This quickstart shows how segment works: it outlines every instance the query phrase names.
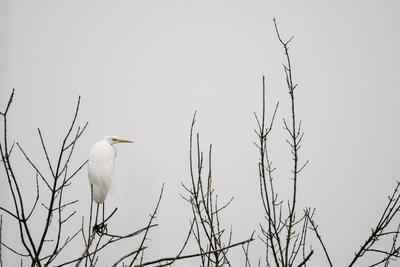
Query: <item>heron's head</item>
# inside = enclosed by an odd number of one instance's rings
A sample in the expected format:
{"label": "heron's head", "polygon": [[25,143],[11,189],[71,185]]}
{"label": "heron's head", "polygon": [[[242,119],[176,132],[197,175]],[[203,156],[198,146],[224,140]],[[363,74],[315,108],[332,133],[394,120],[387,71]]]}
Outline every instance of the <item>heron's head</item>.
{"label": "heron's head", "polygon": [[132,143],[134,142],[127,139],[123,139],[116,136],[106,136],[102,139],[107,142],[111,145],[113,145],[119,143]]}

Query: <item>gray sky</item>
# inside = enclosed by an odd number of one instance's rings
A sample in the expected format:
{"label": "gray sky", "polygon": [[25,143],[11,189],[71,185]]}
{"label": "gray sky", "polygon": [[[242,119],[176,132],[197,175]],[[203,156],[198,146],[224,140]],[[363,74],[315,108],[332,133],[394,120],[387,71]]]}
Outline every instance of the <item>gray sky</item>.
{"label": "gray sky", "polygon": [[[227,226],[233,225],[234,240],[246,239],[262,219],[257,176],[257,151],[253,144],[255,123],[253,112],[260,110],[262,75],[267,77],[269,109],[270,113],[276,100],[281,102],[277,121],[271,139],[271,156],[278,170],[276,181],[283,197],[290,191],[290,154],[282,127],[282,116],[288,115],[289,103],[282,65],[284,61],[283,53],[274,31],[272,18],[277,17],[282,35],[287,36],[295,35],[291,49],[295,80],[299,85],[297,91],[298,118],[302,118],[305,136],[300,158],[311,161],[300,177],[300,207],[311,206],[317,208],[316,219],[333,259],[339,266],[348,262],[375,224],[398,177],[400,119],[398,115],[400,43],[399,3],[394,1],[280,1],[156,1],[16,1],[0,0],[0,102],[3,107],[12,88],[17,89],[10,117],[10,135],[21,143],[40,166],[46,167],[35,128],[41,127],[54,156],[71,119],[78,95],[83,96],[79,123],[90,122],[76,153],[75,166],[86,159],[91,145],[105,135],[112,134],[136,140],[134,145],[119,145],[116,172],[116,191],[108,200],[109,206],[119,206],[119,211],[111,227],[123,231],[144,226],[156,200],[161,184],[165,182],[165,192],[158,217],[159,227],[152,232],[147,260],[173,255],[180,247],[190,221],[190,208],[178,195],[185,192],[179,183],[188,183],[188,140],[190,123],[194,110],[198,111],[197,128],[200,132],[204,149],[213,144],[213,168],[215,184],[221,199],[236,198],[222,218]],[[77,179],[72,195],[80,199],[79,216],[84,215],[88,207],[89,187],[85,170]],[[35,175],[17,155],[15,165],[28,188]],[[261,244],[254,243],[250,254],[256,259],[264,256]],[[5,240],[12,240],[11,219],[5,219]],[[1,185],[0,203],[7,202],[6,187]],[[319,266],[324,261],[317,252],[312,265]],[[243,258],[232,255],[239,265]]]}

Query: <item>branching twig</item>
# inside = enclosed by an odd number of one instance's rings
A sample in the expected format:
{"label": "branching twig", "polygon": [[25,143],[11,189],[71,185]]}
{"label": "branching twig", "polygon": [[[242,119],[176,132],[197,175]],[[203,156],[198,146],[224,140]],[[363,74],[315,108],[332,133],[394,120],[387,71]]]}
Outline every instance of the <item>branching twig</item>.
{"label": "branching twig", "polygon": [[[206,182],[203,181],[204,156],[200,148],[200,136],[198,132],[196,135],[196,141],[193,140],[194,132],[194,128],[196,120],[196,111],[191,122],[189,141],[189,160],[191,188],[182,184],[183,187],[189,195],[181,197],[190,204],[192,211],[193,217],[191,221],[190,229],[183,247],[176,257],[164,258],[152,263],[165,262],[160,266],[166,266],[179,259],[191,257],[199,257],[203,266],[231,266],[227,256],[227,251],[231,247],[232,230],[229,231],[229,236],[227,241],[223,242],[223,236],[226,230],[221,227],[219,215],[221,211],[228,207],[231,203],[233,199],[232,197],[226,204],[221,207],[218,204],[218,196],[213,188],[212,183],[213,180],[211,167],[212,163],[212,145],[209,146],[208,157],[208,174]],[[184,256],[180,256],[189,239],[192,234],[198,245],[199,252]],[[195,164],[193,154],[197,155]],[[197,151],[193,152],[194,143]]]}
{"label": "branching twig", "polygon": [[[171,257],[163,258],[156,260],[144,263],[139,265],[135,265],[135,267],[140,267],[144,266],[153,265],[167,261],[175,261],[189,258],[198,257],[215,253],[221,252],[240,245],[246,244],[254,240],[255,239],[251,238],[246,240],[232,244],[228,246],[220,248],[216,250],[201,253],[197,253],[191,254],[175,257]],[[166,266],[164,265],[156,265],[159,266]]]}
{"label": "branching twig", "polygon": [[316,236],[320,243],[323,249],[325,255],[328,261],[329,265],[329,266],[333,267],[333,265],[327,250],[325,245],[323,241],[322,242],[322,238],[320,235],[318,231],[318,227],[312,219],[313,213],[316,211],[314,210],[310,216],[309,211],[306,211],[305,213],[307,217],[309,222],[310,222],[312,231],[316,234]]}
{"label": "branching twig", "polygon": [[[260,117],[255,114],[258,129],[255,131],[258,138],[256,145],[259,152],[259,156],[258,171],[261,200],[265,214],[266,224],[260,224],[261,232],[263,236],[260,238],[265,245],[267,266],[271,265],[287,267],[294,265],[301,250],[303,255],[301,265],[305,265],[313,253],[311,249],[307,254],[305,246],[307,237],[308,223],[308,218],[304,215],[299,218],[296,218],[298,192],[298,179],[299,173],[307,166],[308,161],[300,165],[299,162],[299,151],[304,134],[301,127],[301,121],[296,120],[295,97],[295,90],[298,84],[294,84],[292,76],[292,66],[289,54],[289,44],[293,38],[292,36],[287,42],[281,36],[275,19],[273,19],[274,25],[277,36],[284,50],[286,62],[284,65],[284,71],[286,79],[286,83],[290,98],[290,109],[291,117],[289,122],[283,117],[283,127],[289,136],[286,140],[290,147],[290,151],[293,161],[292,176],[291,180],[293,181],[291,198],[286,201],[280,200],[274,186],[274,172],[275,170],[270,159],[268,143],[268,138],[274,124],[279,103],[276,104],[269,123],[266,122],[266,92],[265,77],[263,77],[262,108],[262,113]],[[287,213],[286,215],[281,204],[287,202]]]}
{"label": "branching twig", "polygon": [[[368,252],[378,252],[384,255],[383,259],[370,266],[375,266],[384,262],[392,258],[400,258],[399,252],[399,248],[396,244],[399,231],[398,225],[395,231],[388,231],[387,228],[390,227],[391,223],[395,216],[399,214],[400,208],[400,182],[398,181],[393,193],[389,196],[389,200],[384,210],[384,211],[375,227],[372,230],[371,234],[357,252],[356,252],[354,257],[348,266],[354,266],[355,263]],[[379,237],[386,236],[390,236],[393,235],[393,244],[389,250],[379,250],[373,248],[375,244],[379,241]]]}
{"label": "branching twig", "polygon": [[[72,152],[77,140],[81,135],[86,127],[81,130],[78,130],[78,134],[70,142],[72,145],[69,151],[61,149],[57,157],[58,160],[54,166],[51,162],[49,151],[44,139],[41,131],[38,129],[39,138],[51,177],[50,179],[45,177],[43,172],[39,170],[37,166],[22,148],[18,142],[13,142],[11,148],[8,147],[9,140],[7,128],[7,116],[11,106],[15,91],[13,89],[4,112],[0,112],[3,119],[3,138],[0,142],[0,149],[1,157],[5,171],[8,186],[12,199],[15,212],[12,212],[6,208],[0,207],[8,215],[17,220],[21,243],[26,251],[23,253],[18,252],[18,256],[24,255],[30,258],[32,266],[36,266],[49,265],[71,241],[77,234],[67,238],[61,244],[62,234],[62,226],[70,220],[77,211],[73,211],[68,215],[63,217],[63,210],[77,202],[73,201],[67,203],[63,203],[63,191],[66,187],[67,171]],[[24,200],[22,184],[15,174],[10,156],[15,144],[16,144],[28,164],[35,170],[36,186],[36,190],[30,190],[35,193],[32,207],[26,212],[26,204]],[[34,240],[32,236],[32,226],[27,223],[37,209],[39,201],[47,210],[44,220],[43,231],[38,233],[40,236],[39,240]],[[74,118],[67,133],[64,138],[62,148],[64,148],[71,131],[74,127],[79,110],[80,96],[77,105],[75,109]],[[47,188],[50,192],[50,197],[44,201],[41,193],[40,195],[40,182],[44,183]],[[56,216],[58,222],[55,233],[55,237],[49,237],[50,227],[52,220]],[[67,160],[62,171],[60,170],[61,162],[65,154],[68,154]],[[49,255],[43,256],[43,247],[46,247],[45,251],[52,251]],[[81,168],[75,172],[70,176],[75,176]],[[59,185],[59,181],[64,181],[63,185]],[[33,227],[38,228],[37,224]],[[60,177],[64,174],[63,178]]]}
{"label": "branching twig", "polygon": [[138,249],[137,248],[136,253],[132,253],[133,256],[134,254],[133,258],[130,263],[129,266],[133,266],[133,265],[137,258],[140,252],[140,251],[144,250],[144,243],[147,237],[147,235],[152,224],[152,222],[156,217],[157,212],[163,195],[164,188],[164,184],[162,184],[161,190],[159,195],[157,203],[152,214],[150,214],[150,219],[148,223],[148,225],[145,231],[145,233],[142,239]]}

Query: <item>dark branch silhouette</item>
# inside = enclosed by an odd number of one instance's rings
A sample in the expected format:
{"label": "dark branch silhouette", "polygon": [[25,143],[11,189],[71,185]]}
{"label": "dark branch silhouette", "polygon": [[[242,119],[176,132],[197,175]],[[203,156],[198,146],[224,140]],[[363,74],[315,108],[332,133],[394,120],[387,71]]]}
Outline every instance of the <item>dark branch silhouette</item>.
{"label": "dark branch silhouette", "polygon": [[[19,143],[16,143],[22,154],[29,164],[35,170],[36,188],[32,191],[36,194],[34,203],[27,213],[27,205],[24,201],[24,197],[21,192],[21,183],[15,174],[12,161],[10,157],[15,141],[9,150],[8,124],[7,117],[14,97],[15,91],[14,89],[9,98],[5,111],[0,113],[3,118],[3,140],[0,141],[0,151],[9,191],[12,197],[14,211],[4,207],[0,208],[13,218],[17,220],[20,238],[20,240],[26,252],[22,255],[27,255],[31,260],[31,265],[35,266],[49,265],[74,238],[76,235],[65,237],[62,236],[64,225],[76,214],[75,210],[65,216],[64,213],[67,208],[74,205],[78,201],[72,201],[64,204],[63,197],[66,186],[65,182],[68,176],[71,179],[78,174],[81,167],[71,174],[68,174],[69,164],[69,160],[73,154],[75,145],[86,127],[87,122],[83,128],[78,127],[78,134],[74,137],[70,138],[70,133],[75,127],[80,105],[80,96],[76,106],[73,119],[66,134],[63,139],[60,151],[56,158],[56,164],[52,164],[48,152],[42,133],[38,128],[39,137],[51,175],[50,177],[44,176],[32,159],[27,154]],[[47,213],[39,240],[35,242],[32,236],[32,226],[28,223],[31,216],[36,212],[39,199],[47,211]],[[49,197],[45,194],[42,196],[39,189],[39,181],[43,182],[50,193]],[[56,235],[50,238],[49,233],[50,226],[56,228]],[[51,251],[49,255],[44,255],[43,248],[46,247],[46,251]],[[72,145],[65,147],[66,141]],[[6,246],[3,242],[1,246]],[[54,220],[58,223],[53,224]],[[15,253],[20,256],[21,253]]]}
{"label": "dark branch silhouette", "polygon": [[[294,82],[292,76],[293,69],[289,54],[289,43],[293,40],[293,36],[286,42],[281,36],[275,18],[274,25],[277,36],[284,50],[286,62],[283,66],[286,78],[286,83],[290,98],[290,103],[291,117],[289,122],[283,117],[283,125],[290,138],[285,140],[289,145],[293,163],[292,176],[292,195],[290,199],[286,200],[280,200],[274,185],[274,175],[275,167],[273,167],[268,146],[269,139],[269,135],[273,128],[279,105],[279,101],[275,104],[269,124],[267,123],[266,112],[266,86],[265,77],[263,77],[262,84],[262,110],[261,117],[255,114],[258,129],[255,130],[258,140],[255,144],[259,152],[259,183],[260,193],[266,221],[260,225],[262,235],[260,238],[265,245],[266,249],[266,263],[268,266],[272,264],[276,266],[293,266],[297,260],[299,266],[305,265],[310,259],[313,254],[313,250],[306,251],[306,244],[308,225],[311,216],[306,216],[306,212],[299,218],[296,217],[298,192],[298,179],[300,173],[308,163],[299,164],[299,151],[304,134],[301,128],[301,122],[296,119],[295,98],[295,90],[297,86]],[[282,205],[287,202],[287,213]],[[298,258],[301,254],[302,258]]]}

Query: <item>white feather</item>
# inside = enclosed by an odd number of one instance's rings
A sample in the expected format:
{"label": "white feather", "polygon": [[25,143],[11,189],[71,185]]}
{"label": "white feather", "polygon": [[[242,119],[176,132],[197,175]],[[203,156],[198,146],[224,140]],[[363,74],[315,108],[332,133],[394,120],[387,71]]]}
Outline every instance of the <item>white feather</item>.
{"label": "white feather", "polygon": [[113,176],[114,168],[114,163],[116,155],[116,150],[113,145],[104,139],[94,144],[90,151],[89,155],[88,170],[89,181],[93,187],[93,198],[96,203],[103,203],[106,198],[110,188]]}

